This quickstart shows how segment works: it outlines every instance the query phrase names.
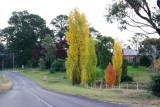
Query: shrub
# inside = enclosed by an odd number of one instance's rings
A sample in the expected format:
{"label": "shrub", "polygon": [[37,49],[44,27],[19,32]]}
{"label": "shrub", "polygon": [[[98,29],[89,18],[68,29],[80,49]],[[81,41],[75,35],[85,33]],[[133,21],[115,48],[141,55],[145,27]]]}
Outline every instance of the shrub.
{"label": "shrub", "polygon": [[160,72],[160,57],[159,59],[155,59],[153,62],[153,70],[156,72]]}
{"label": "shrub", "polygon": [[133,66],[134,68],[138,68],[138,65],[136,61],[137,57],[138,56],[134,56],[133,59]]}
{"label": "shrub", "polygon": [[63,59],[59,59],[59,58],[51,64],[51,67],[50,72],[52,73],[58,71],[65,71],[65,60]]}
{"label": "shrub", "polygon": [[149,58],[150,57],[145,56],[141,56],[140,60],[141,64],[142,65],[148,67],[150,66],[152,62]]}
{"label": "shrub", "polygon": [[127,75],[123,74],[122,74],[121,78],[121,82],[132,82],[133,80],[133,78],[126,74]]}
{"label": "shrub", "polygon": [[123,59],[122,70],[122,75],[126,75],[127,73],[127,68],[129,63],[127,59]]}
{"label": "shrub", "polygon": [[46,63],[43,58],[40,58],[39,61],[38,66],[39,64],[40,69],[42,70],[46,68]]}
{"label": "shrub", "polygon": [[154,95],[160,97],[160,74],[156,74],[158,75],[155,75],[151,77],[151,81],[149,85],[149,89],[152,93]]}

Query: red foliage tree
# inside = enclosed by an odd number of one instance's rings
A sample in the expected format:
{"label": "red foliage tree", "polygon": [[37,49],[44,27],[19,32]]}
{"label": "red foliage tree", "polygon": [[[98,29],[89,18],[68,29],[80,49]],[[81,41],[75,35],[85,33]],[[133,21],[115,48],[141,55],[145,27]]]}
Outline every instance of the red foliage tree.
{"label": "red foliage tree", "polygon": [[37,46],[35,47],[31,50],[32,60],[34,64],[34,66],[38,66],[38,62],[41,56],[43,56],[41,52],[45,49],[41,46]]}
{"label": "red foliage tree", "polygon": [[66,51],[68,46],[66,40],[63,40],[61,41],[57,44],[56,45],[57,50],[56,51],[56,57],[61,59],[65,59],[67,56],[67,51]]}
{"label": "red foliage tree", "polygon": [[116,78],[116,74],[114,69],[113,68],[111,63],[110,62],[105,72],[105,80],[106,84],[110,87],[114,84]]}

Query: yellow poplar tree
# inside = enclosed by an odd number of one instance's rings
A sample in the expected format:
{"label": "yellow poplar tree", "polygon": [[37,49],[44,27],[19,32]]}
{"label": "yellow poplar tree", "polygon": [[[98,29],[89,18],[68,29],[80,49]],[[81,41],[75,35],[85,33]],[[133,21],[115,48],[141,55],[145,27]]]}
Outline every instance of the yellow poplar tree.
{"label": "yellow poplar tree", "polygon": [[88,25],[86,21],[86,18],[84,14],[80,14],[77,8],[76,8],[72,11],[71,11],[68,17],[68,25],[69,23],[68,31],[66,31],[66,35],[67,43],[69,46],[69,48],[67,52],[67,56],[66,67],[67,75],[68,79],[73,83],[71,84],[75,84],[75,82],[80,83],[81,81],[81,73],[84,67],[85,63],[85,58],[86,42],[89,38],[89,29]]}
{"label": "yellow poplar tree", "polygon": [[122,68],[121,69],[123,57],[121,46],[121,43],[117,37],[114,41],[114,45],[113,50],[114,48],[114,54],[112,58],[113,67],[116,73],[116,77],[115,84],[119,84],[121,82],[121,78]]}
{"label": "yellow poplar tree", "polygon": [[96,71],[95,73],[97,63],[97,59],[95,51],[95,45],[94,47],[95,44],[93,39],[91,37],[87,42],[86,52],[85,53],[85,57],[86,61],[85,62],[85,67],[83,71],[82,72],[82,77],[81,81],[82,85],[84,81],[85,82],[90,85],[96,80]]}

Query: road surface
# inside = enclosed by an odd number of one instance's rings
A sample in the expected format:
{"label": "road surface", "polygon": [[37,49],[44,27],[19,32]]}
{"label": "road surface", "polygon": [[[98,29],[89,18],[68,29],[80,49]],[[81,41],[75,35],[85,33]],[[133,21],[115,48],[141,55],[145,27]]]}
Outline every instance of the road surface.
{"label": "road surface", "polygon": [[13,86],[10,91],[6,92],[8,93],[0,94],[0,107],[132,107],[128,105],[116,104],[105,102],[100,101],[86,98],[77,96],[60,93],[49,91],[43,88],[35,82],[34,81],[18,72],[0,72],[0,74],[4,74],[8,76],[13,82]]}

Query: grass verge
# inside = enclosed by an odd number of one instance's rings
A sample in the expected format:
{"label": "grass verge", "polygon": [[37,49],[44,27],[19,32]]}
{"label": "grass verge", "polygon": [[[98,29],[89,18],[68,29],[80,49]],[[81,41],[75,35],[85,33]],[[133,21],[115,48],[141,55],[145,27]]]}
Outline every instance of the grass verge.
{"label": "grass verge", "polygon": [[12,85],[12,81],[7,77],[5,77],[4,81],[2,75],[0,75],[0,93],[4,93],[8,91],[10,89]]}
{"label": "grass verge", "polygon": [[[78,85],[72,86],[67,80],[63,78],[66,74],[63,72],[56,72],[52,74],[50,74],[49,70],[44,70],[42,71],[38,68],[31,68],[29,69],[15,69],[15,71],[19,71],[23,74],[27,76],[35,81],[41,85],[41,86],[54,91],[59,92],[71,94],[90,98],[105,101],[117,103],[129,104],[138,105],[160,105],[160,98],[158,98],[154,96],[148,92],[143,90],[141,90],[138,92],[135,91],[137,90],[128,90],[128,91],[124,89],[123,90],[113,89],[109,89],[101,90],[90,88],[85,88]],[[46,76],[47,76],[47,81],[43,81],[43,77]]]}

